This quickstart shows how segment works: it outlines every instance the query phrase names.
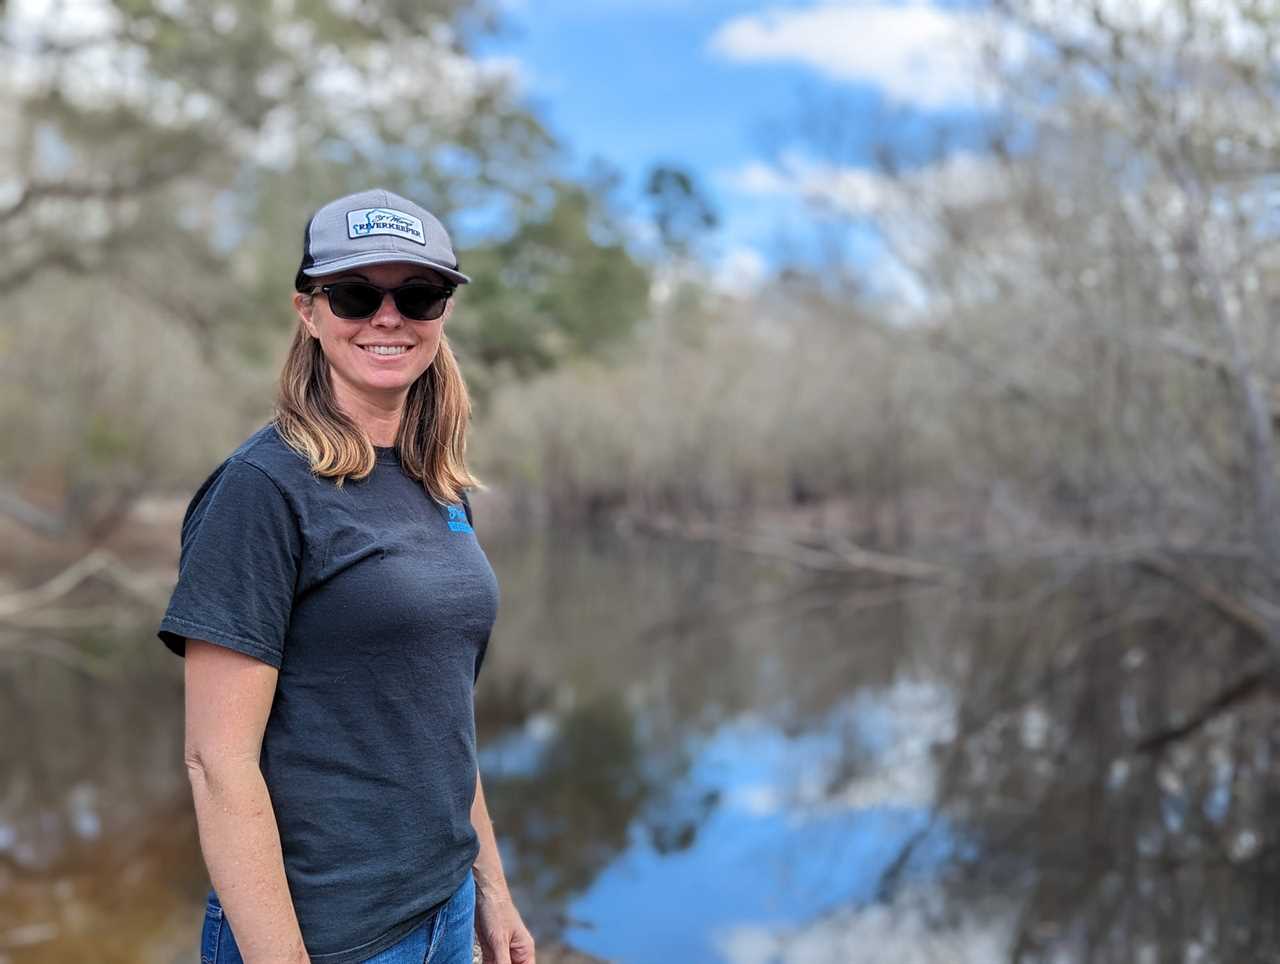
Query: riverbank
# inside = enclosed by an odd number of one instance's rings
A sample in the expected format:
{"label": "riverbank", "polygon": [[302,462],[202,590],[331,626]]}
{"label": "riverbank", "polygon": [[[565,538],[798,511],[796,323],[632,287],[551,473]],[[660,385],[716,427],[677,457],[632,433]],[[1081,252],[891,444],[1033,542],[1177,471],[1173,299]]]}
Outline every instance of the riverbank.
{"label": "riverbank", "polygon": [[[757,504],[714,512],[678,511],[659,505],[581,506],[579,513],[563,515],[564,501],[538,497],[507,484],[493,484],[470,495],[480,542],[517,540],[532,530],[576,526],[607,525],[625,532],[641,532],[683,539],[735,541],[740,536],[808,545],[833,543],[860,551],[907,554],[927,558],[957,550],[1015,548],[1052,539],[1069,540],[1076,531],[1069,519],[1050,519],[997,485],[978,491],[908,487],[891,499],[845,494],[798,502]],[[179,560],[181,524],[191,495],[184,493],[153,493],[136,500],[117,527],[97,545],[71,538],[62,539],[45,536],[6,518],[0,518],[0,595],[28,589],[54,577],[95,549],[127,566],[137,588],[166,596]]]}

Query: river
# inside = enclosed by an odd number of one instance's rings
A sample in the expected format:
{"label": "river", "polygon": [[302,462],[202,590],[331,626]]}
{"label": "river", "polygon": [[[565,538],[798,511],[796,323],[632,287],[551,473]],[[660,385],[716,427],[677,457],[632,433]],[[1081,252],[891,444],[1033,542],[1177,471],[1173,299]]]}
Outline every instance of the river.
{"label": "river", "polygon": [[[1280,945],[1271,897],[1278,852],[1269,825],[1277,715],[1262,692],[1245,692],[1185,734],[1143,744],[1234,682],[1255,645],[1180,591],[1131,569],[1070,558],[966,566],[960,583],[899,582],[866,574],[815,571],[783,559],[657,536],[554,529],[482,538],[501,583],[501,612],[476,694],[482,775],[516,900],[537,936],[626,964],[911,961],[1240,961],[1276,959]],[[152,635],[158,613],[139,612],[132,623],[55,634],[95,663],[0,649],[0,963],[191,961],[207,886],[182,761],[182,664]]]}

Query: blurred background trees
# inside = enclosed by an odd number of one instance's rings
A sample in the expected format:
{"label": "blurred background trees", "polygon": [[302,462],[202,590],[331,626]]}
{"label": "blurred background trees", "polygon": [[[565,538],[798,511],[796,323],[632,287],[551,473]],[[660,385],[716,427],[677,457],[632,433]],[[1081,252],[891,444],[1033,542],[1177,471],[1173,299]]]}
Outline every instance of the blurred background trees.
{"label": "blurred background trees", "polygon": [[[469,45],[497,22],[495,11],[479,3],[10,4],[3,13],[5,141],[0,221],[13,297],[4,323],[0,397],[2,505],[49,530],[103,528],[143,488],[184,487],[267,413],[278,360],[292,323],[285,305],[305,213],[336,193],[377,182],[419,198],[453,226],[472,284],[450,331],[478,398],[475,450],[482,476],[563,513],[619,506],[719,513],[758,506],[856,500],[869,507],[859,538],[905,545],[927,509],[985,540],[1064,529],[1163,546],[1207,545],[1265,563],[1268,596],[1280,561],[1272,415],[1278,349],[1270,317],[1277,285],[1272,187],[1278,133],[1268,85],[1278,19],[1256,4],[1127,5],[1109,0],[1004,0],[993,8],[986,141],[960,148],[940,138],[931,164],[882,151],[883,169],[852,188],[806,174],[815,225],[874,231],[889,257],[877,263],[782,264],[758,290],[711,286],[707,240],[718,216],[693,176],[675,161],[653,168],[631,208],[606,166],[571,176],[560,147],[500,70],[469,56]],[[846,169],[838,108],[812,127],[812,146],[834,173]],[[900,296],[871,296],[859,276],[892,271]]]}
{"label": "blurred background trees", "polygon": [[467,308],[450,334],[479,365],[479,387],[484,393],[490,380],[502,374],[526,375],[549,369],[567,358],[598,355],[628,335],[648,310],[650,272],[627,251],[625,228],[608,195],[608,184],[557,182],[551,185],[552,200],[545,211],[535,212],[507,236],[466,250],[467,271],[475,279],[466,292]]}
{"label": "blurred background trees", "polygon": [[14,4],[4,9],[0,72],[7,136],[0,152],[0,239],[8,253],[4,274],[12,297],[4,319],[0,424],[8,444],[0,452],[1,508],[50,534],[105,532],[140,490],[189,481],[269,411],[273,374],[291,328],[287,302],[306,215],[328,197],[377,183],[413,196],[454,226],[467,215],[485,228],[458,231],[463,261],[479,282],[456,336],[482,396],[488,370],[538,371],[571,354],[594,352],[626,333],[646,307],[647,273],[627,254],[602,184],[566,182],[555,166],[557,145],[511,90],[510,78],[468,56],[468,40],[493,24],[490,10],[469,2],[338,4],[303,2],[192,4],[131,2]]}

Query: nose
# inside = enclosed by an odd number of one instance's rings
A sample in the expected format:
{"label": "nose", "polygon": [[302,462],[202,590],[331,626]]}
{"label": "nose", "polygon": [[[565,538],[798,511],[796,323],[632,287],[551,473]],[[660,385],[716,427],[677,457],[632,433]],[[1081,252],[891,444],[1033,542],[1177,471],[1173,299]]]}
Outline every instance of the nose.
{"label": "nose", "polygon": [[398,327],[403,324],[403,320],[390,292],[384,292],[382,301],[374,315],[370,319],[368,323],[382,327]]}

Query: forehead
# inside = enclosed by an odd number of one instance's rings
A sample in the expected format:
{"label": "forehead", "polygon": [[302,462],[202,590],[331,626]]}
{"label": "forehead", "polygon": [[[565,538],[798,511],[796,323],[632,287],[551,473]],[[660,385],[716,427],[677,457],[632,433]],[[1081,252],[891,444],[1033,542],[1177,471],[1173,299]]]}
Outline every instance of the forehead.
{"label": "forehead", "polygon": [[360,267],[313,279],[317,285],[340,280],[364,280],[383,287],[393,286],[413,280],[429,282],[444,285],[452,285],[449,281],[441,275],[422,265],[402,262],[393,262]]}

